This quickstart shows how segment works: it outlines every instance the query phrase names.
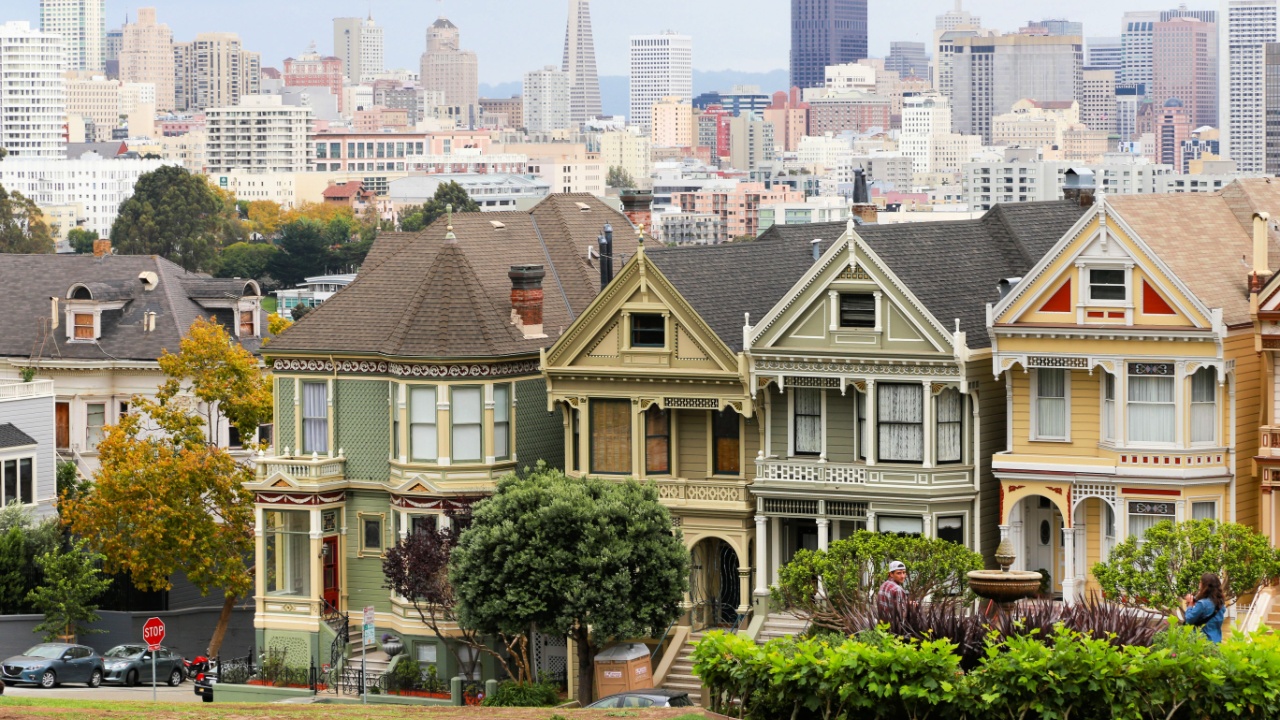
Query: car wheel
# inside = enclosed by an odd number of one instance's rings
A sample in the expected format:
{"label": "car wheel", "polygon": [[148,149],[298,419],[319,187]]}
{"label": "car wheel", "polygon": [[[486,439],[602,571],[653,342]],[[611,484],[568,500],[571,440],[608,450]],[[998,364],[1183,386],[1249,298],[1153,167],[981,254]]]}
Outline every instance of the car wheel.
{"label": "car wheel", "polygon": [[91,688],[96,688],[100,686],[104,675],[100,669],[94,669],[90,679],[86,685]]}
{"label": "car wheel", "polygon": [[136,670],[130,669],[126,675],[125,682],[124,684],[129,687],[133,687],[137,685],[139,676]]}
{"label": "car wheel", "polygon": [[202,696],[202,702],[211,703],[213,702],[213,698],[211,693],[206,695]]}
{"label": "car wheel", "polygon": [[39,684],[41,688],[50,689],[56,687],[57,684],[56,675],[52,669],[46,671],[41,675]]}
{"label": "car wheel", "polygon": [[175,668],[169,677],[168,683],[172,688],[180,685],[183,680],[183,674],[181,670]]}

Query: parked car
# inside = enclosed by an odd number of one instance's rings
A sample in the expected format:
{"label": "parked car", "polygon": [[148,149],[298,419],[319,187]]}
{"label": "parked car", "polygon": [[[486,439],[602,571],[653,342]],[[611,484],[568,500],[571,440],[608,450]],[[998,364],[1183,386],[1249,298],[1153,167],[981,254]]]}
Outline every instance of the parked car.
{"label": "parked car", "polygon": [[[128,686],[152,682],[152,653],[143,644],[123,644],[112,648],[103,655],[105,671],[104,681],[113,684],[119,683]],[[178,686],[185,678],[185,662],[181,655],[162,645],[156,652],[155,663],[156,682],[166,682],[171,686]]]}
{"label": "parked car", "polygon": [[669,690],[657,688],[620,693],[604,697],[587,706],[588,709],[603,708],[636,708],[659,707],[690,707],[694,705],[687,692],[679,690]]}
{"label": "parked car", "polygon": [[218,679],[218,673],[212,664],[208,664],[204,670],[193,677],[194,694],[202,698],[203,702],[213,702],[213,691]]}
{"label": "parked car", "polygon": [[104,661],[93,649],[86,646],[64,643],[42,643],[31,648],[21,655],[8,658],[0,663],[0,675],[7,683],[32,683],[44,688],[52,688],[64,682],[83,683],[96,689],[104,678]]}

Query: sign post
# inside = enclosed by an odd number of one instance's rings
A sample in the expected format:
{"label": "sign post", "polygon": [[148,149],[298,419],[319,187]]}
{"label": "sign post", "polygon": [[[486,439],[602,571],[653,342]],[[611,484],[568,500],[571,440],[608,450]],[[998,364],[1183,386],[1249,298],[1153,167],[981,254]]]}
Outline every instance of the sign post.
{"label": "sign post", "polygon": [[367,703],[368,692],[365,660],[367,655],[368,647],[375,642],[375,626],[376,622],[374,606],[365,606],[363,610],[361,668],[362,702]]}
{"label": "sign post", "polygon": [[151,662],[153,698],[153,702],[157,700],[156,685],[156,655],[165,637],[165,626],[162,620],[156,617],[152,617],[145,622],[143,628],[143,637],[151,656]]}

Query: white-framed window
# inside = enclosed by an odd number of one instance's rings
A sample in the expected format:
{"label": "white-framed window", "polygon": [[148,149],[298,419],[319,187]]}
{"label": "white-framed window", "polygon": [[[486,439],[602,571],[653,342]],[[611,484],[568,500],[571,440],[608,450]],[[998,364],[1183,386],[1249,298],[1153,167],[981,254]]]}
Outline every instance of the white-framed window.
{"label": "white-framed window", "polygon": [[795,455],[820,455],[822,451],[822,390],[817,388],[794,388],[793,393],[793,435]]}
{"label": "white-framed window", "polygon": [[878,460],[888,462],[923,462],[924,430],[923,419],[924,387],[920,384],[877,383],[876,387],[877,395],[877,450]]}
{"label": "white-framed window", "polygon": [[1102,559],[1108,558],[1116,543],[1116,514],[1110,504],[1102,502],[1103,525],[1102,530],[1103,535],[1102,542]]}
{"label": "white-framed window", "polygon": [[1191,519],[1196,520],[1217,520],[1217,503],[1214,501],[1197,501],[1191,503]]}
{"label": "white-framed window", "polygon": [[6,458],[0,465],[0,508],[15,503],[26,505],[35,504],[34,461],[34,457]]}
{"label": "white-framed window", "polygon": [[309,512],[304,510],[266,510],[264,534],[266,587],[268,595],[309,596],[311,585],[310,562],[310,521]]}
{"label": "white-framed window", "polygon": [[1192,375],[1190,412],[1191,428],[1191,442],[1211,444],[1217,440],[1217,408],[1216,399],[1217,381],[1215,368],[1201,367]]}
{"label": "white-framed window", "polygon": [[1116,268],[1091,268],[1087,270],[1088,278],[1088,295],[1090,302],[1097,303],[1123,302],[1128,299],[1126,278],[1127,270]]}
{"label": "white-framed window", "polygon": [[327,393],[328,387],[326,382],[303,382],[303,440],[302,449],[303,453],[328,454],[328,406]]}
{"label": "white-framed window", "polygon": [[1102,428],[1102,438],[1107,441],[1116,441],[1115,429],[1116,423],[1116,378],[1114,374],[1104,372],[1103,377]]}
{"label": "white-framed window", "polygon": [[92,451],[102,439],[106,416],[106,403],[87,403],[86,408],[86,447]]}
{"label": "white-framed window", "polygon": [[962,461],[963,453],[963,431],[964,399],[957,388],[946,388],[937,397],[936,421],[937,425],[936,449],[938,463],[957,463]]}
{"label": "white-framed window", "polygon": [[483,390],[481,386],[457,386],[452,388],[451,410],[452,416],[452,462],[480,462],[484,459],[483,450]]}
{"label": "white-framed window", "polygon": [[868,431],[870,423],[867,420],[867,394],[863,392],[855,392],[856,414],[856,426],[857,457],[861,459],[865,459],[867,455],[867,449],[869,446],[869,436]]}
{"label": "white-framed window", "polygon": [[1069,379],[1068,372],[1063,369],[1037,369],[1032,379],[1034,386],[1032,415],[1034,440],[1060,440],[1064,441],[1069,439],[1069,408],[1068,395]]}
{"label": "white-framed window", "polygon": [[924,527],[923,518],[919,516],[906,516],[876,515],[876,531],[882,533],[897,533],[911,535],[923,535]]}
{"label": "white-framed window", "polygon": [[1129,501],[1128,506],[1128,536],[1137,536],[1141,542],[1142,535],[1161,521],[1176,521],[1176,505],[1171,502],[1149,501]]}
{"label": "white-framed window", "polygon": [[434,461],[438,459],[437,405],[437,386],[414,386],[410,387],[410,452],[412,461]]}
{"label": "white-framed window", "polygon": [[502,383],[493,385],[494,411],[494,454],[496,460],[508,460],[512,457],[511,442],[511,384]]}
{"label": "white-framed window", "polygon": [[1173,444],[1176,439],[1176,413],[1174,367],[1172,363],[1128,363],[1127,386],[1128,443],[1148,443]]}

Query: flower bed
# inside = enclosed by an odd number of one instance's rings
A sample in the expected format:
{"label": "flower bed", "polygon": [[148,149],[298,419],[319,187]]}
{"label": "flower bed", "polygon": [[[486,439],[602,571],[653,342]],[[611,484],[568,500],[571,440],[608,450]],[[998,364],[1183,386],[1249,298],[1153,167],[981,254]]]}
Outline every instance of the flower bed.
{"label": "flower bed", "polygon": [[[312,687],[308,684],[304,684],[285,682],[279,682],[263,679],[251,679],[243,683],[248,685],[266,687],[275,687],[312,690]],[[327,684],[318,682],[314,689],[320,692],[326,692],[328,688]]]}

